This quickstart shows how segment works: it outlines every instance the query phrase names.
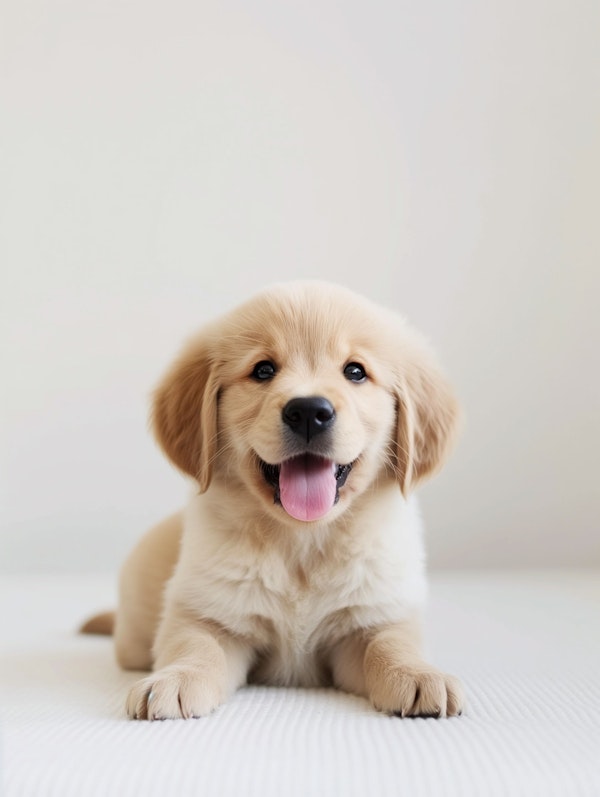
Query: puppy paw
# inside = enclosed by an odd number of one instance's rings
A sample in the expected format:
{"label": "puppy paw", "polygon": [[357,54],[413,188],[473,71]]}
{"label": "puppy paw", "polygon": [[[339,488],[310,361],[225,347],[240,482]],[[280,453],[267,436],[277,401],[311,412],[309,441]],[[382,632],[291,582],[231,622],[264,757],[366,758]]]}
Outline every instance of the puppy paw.
{"label": "puppy paw", "polygon": [[129,718],[155,720],[204,717],[209,714],[223,702],[223,691],[220,686],[204,676],[200,669],[189,666],[174,665],[160,670],[137,682],[130,691],[127,701],[127,713]]}
{"label": "puppy paw", "polygon": [[461,714],[464,703],[463,689],[458,679],[431,668],[398,667],[388,671],[371,686],[370,698],[375,708],[386,713],[402,717],[449,717]]}

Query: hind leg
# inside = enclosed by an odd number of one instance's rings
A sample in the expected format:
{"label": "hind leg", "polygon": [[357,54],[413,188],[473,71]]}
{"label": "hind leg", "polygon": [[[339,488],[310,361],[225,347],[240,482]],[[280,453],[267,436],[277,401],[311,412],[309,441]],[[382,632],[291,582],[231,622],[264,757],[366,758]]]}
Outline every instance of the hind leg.
{"label": "hind leg", "polygon": [[182,514],[178,513],[167,518],[147,532],[132,551],[122,567],[119,584],[119,603],[114,631],[116,656],[121,668],[133,670],[150,670],[153,664],[152,649],[162,610],[164,587],[172,574],[177,561],[182,528]]}

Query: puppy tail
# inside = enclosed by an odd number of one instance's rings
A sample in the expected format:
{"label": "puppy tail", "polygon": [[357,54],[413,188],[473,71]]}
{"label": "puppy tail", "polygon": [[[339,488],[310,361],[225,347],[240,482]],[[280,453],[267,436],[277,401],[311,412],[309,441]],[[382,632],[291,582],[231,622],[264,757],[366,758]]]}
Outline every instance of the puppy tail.
{"label": "puppy tail", "polygon": [[79,629],[79,633],[85,634],[106,635],[110,636],[114,633],[115,617],[115,611],[110,611],[95,615],[86,621]]}

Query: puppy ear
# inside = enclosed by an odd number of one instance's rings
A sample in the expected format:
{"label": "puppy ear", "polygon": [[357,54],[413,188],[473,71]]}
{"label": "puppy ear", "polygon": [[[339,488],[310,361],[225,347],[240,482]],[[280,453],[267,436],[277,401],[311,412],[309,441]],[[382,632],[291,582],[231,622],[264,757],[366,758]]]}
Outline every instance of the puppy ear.
{"label": "puppy ear", "polygon": [[429,359],[410,364],[404,368],[397,385],[398,409],[396,447],[396,472],[404,496],[419,482],[442,466],[454,440],[459,426],[460,413],[457,401],[448,383],[433,361]]}
{"label": "puppy ear", "polygon": [[173,463],[180,469],[198,481],[202,493],[209,487],[212,473],[212,464],[217,448],[217,401],[219,386],[208,336],[204,335],[189,345],[171,367],[154,393],[151,419],[155,436],[160,446]]}

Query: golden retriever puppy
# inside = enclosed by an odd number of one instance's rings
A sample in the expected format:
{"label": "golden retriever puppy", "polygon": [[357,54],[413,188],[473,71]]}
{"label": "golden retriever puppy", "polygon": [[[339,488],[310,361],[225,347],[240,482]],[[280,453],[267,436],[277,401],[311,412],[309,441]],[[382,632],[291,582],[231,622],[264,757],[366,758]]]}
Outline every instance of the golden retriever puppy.
{"label": "golden retriever puppy", "polygon": [[401,716],[448,716],[460,714],[463,700],[459,681],[427,664],[421,653],[419,618],[426,592],[420,520],[410,491],[442,464],[456,429],[457,404],[423,339],[397,316],[341,288],[321,283],[293,283],[270,288],[203,330],[191,340],[165,376],[154,395],[152,418],[156,438],[169,459],[195,482],[195,492],[184,511],[162,522],[144,537],[123,566],[114,632],[118,662],[125,668],[153,670],[133,687],[127,702],[128,716],[139,719],[191,718],[207,715],[246,682],[301,686],[331,685],[368,698],[377,710]]}

